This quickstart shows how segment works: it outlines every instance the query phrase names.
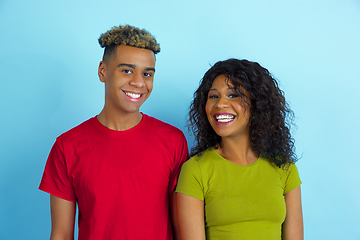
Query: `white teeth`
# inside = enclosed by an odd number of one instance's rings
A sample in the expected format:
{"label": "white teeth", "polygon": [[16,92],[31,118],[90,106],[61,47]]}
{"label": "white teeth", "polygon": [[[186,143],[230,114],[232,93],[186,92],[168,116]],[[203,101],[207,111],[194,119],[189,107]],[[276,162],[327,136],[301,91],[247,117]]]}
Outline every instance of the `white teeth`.
{"label": "white teeth", "polygon": [[235,116],[231,115],[219,115],[215,116],[215,117],[218,122],[229,122],[233,120]]}
{"label": "white teeth", "polygon": [[141,94],[137,94],[128,92],[125,92],[126,95],[132,98],[138,98],[142,95]]}
{"label": "white teeth", "polygon": [[216,121],[220,122],[229,122],[233,120],[231,119],[220,119]]}

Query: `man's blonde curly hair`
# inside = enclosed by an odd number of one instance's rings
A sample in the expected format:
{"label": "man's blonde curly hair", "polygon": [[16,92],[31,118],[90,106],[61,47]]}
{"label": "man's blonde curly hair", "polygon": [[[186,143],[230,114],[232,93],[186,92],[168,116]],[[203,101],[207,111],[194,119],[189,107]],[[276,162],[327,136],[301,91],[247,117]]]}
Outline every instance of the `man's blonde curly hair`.
{"label": "man's blonde curly hair", "polygon": [[102,34],[98,40],[99,43],[102,48],[105,48],[103,60],[114,53],[114,51],[118,45],[125,45],[151,50],[156,54],[160,52],[160,46],[157,42],[154,36],[152,36],[149,32],[144,29],[140,29],[129,25],[120,26],[119,27],[115,26],[108,31]]}

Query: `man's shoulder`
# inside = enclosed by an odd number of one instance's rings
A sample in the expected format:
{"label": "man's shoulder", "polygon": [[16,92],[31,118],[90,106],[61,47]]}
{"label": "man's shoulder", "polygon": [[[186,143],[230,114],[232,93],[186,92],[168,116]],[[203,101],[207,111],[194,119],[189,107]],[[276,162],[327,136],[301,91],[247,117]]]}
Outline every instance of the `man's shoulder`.
{"label": "man's shoulder", "polygon": [[148,115],[146,115],[149,126],[151,125],[151,129],[157,131],[165,131],[163,132],[178,134],[183,135],[183,132],[178,128],[170,124],[156,118]]}
{"label": "man's shoulder", "polygon": [[93,122],[95,118],[96,117],[93,117],[83,122],[58,136],[57,139],[58,140],[66,141],[73,140],[79,137],[80,136],[84,137],[92,132],[91,130],[93,127]]}

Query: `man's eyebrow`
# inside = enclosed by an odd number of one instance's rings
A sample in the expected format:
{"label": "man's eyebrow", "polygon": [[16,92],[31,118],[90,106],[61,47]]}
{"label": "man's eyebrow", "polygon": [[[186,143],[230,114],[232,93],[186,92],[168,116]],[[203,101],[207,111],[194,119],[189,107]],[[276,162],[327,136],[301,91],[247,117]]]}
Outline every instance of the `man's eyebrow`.
{"label": "man's eyebrow", "polygon": [[[132,64],[122,63],[120,64],[116,67],[121,67],[126,66],[130,68],[135,69],[136,67],[136,65]],[[147,67],[146,69],[145,67],[145,71],[151,71],[155,72],[155,68],[151,67]]]}
{"label": "man's eyebrow", "polygon": [[126,66],[130,68],[135,69],[135,65],[133,64],[122,63],[120,64],[116,67],[121,67]]}
{"label": "man's eyebrow", "polygon": [[146,70],[144,71],[151,71],[155,72],[155,68],[149,67],[148,67],[144,69]]}

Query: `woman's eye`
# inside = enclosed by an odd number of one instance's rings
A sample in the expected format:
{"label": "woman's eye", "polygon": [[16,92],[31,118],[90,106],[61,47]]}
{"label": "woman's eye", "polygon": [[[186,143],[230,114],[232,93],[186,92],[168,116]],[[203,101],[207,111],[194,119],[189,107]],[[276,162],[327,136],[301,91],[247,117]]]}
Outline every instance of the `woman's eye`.
{"label": "woman's eye", "polygon": [[231,94],[230,95],[229,93],[228,98],[235,98],[239,97],[239,94],[233,93]]}
{"label": "woman's eye", "polygon": [[218,96],[213,94],[211,95],[209,95],[208,98],[212,98],[213,99],[218,98]]}

